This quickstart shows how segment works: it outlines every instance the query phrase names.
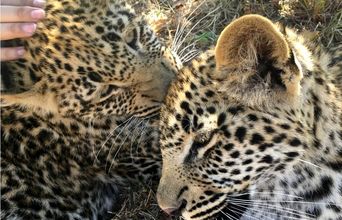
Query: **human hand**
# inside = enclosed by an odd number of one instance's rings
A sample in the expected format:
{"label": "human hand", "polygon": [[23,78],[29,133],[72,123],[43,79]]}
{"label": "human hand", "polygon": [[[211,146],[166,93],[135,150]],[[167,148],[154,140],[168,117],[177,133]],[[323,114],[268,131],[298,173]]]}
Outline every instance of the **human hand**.
{"label": "human hand", "polygon": [[[32,36],[35,31],[37,27],[36,22],[44,18],[45,16],[45,12],[42,8],[46,5],[44,0],[0,0],[0,9],[1,13],[0,22],[0,40],[9,40],[11,39],[28,37]],[[5,48],[1,48],[0,61],[5,61],[17,59],[23,56],[25,52],[24,47],[9,47]]]}

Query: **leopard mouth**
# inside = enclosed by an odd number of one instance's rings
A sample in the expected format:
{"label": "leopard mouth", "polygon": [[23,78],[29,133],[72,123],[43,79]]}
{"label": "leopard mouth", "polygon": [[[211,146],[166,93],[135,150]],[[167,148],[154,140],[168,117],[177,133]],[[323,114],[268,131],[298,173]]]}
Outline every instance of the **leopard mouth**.
{"label": "leopard mouth", "polygon": [[222,196],[226,198],[226,200],[217,205],[192,215],[186,210],[186,206],[187,202],[185,200],[181,203],[180,207],[168,216],[183,216],[184,219],[190,219],[213,220],[232,220],[232,219],[236,220],[240,219],[245,216],[246,211],[250,208],[251,204],[250,197],[250,192],[240,192],[238,196],[233,194],[229,195],[220,194],[222,195],[215,195],[210,198],[216,197],[220,197]]}

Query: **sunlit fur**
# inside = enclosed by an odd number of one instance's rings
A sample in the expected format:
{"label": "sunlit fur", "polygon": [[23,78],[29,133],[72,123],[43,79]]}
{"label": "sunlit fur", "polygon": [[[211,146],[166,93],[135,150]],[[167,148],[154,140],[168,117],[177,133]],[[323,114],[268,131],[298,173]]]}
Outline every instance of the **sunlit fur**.
{"label": "sunlit fur", "polygon": [[[342,219],[342,129],[341,48],[334,49],[332,55],[326,55],[322,50],[307,44],[300,35],[289,29],[284,29],[274,25],[265,25],[265,18],[255,15],[240,18],[230,26],[221,35],[215,50],[205,52],[202,56],[180,71],[179,75],[169,89],[162,111],[160,128],[163,163],[162,174],[157,195],[159,206],[163,209],[181,213],[186,220],[197,219]],[[285,57],[274,52],[280,48],[288,48]],[[222,46],[243,54],[218,50]],[[271,44],[276,41],[285,44],[280,47]],[[254,59],[246,62],[250,56]],[[218,60],[218,54],[222,59]]]}
{"label": "sunlit fur", "polygon": [[157,124],[160,107],[167,89],[179,66],[178,59],[168,48],[164,47],[143,19],[135,14],[133,10],[122,1],[93,0],[48,0],[46,7],[46,18],[38,24],[38,30],[32,37],[21,41],[27,51],[24,58],[17,61],[2,63],[2,72],[1,117],[1,219],[107,219],[113,217],[113,212],[120,207],[122,197],[127,195],[125,188],[130,180],[146,180],[159,176],[161,159],[158,144]]}

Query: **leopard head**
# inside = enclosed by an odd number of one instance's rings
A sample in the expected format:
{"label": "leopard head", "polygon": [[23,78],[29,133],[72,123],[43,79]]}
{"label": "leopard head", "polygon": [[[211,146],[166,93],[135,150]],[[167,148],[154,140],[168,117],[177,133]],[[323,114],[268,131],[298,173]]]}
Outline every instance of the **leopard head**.
{"label": "leopard head", "polygon": [[105,115],[130,116],[144,117],[158,112],[167,88],[179,65],[178,58],[158,40],[154,33],[142,18],[136,17],[132,9],[122,2],[106,0],[99,0],[94,2],[85,0],[48,1],[46,8],[47,19],[38,24],[38,31],[33,37],[22,41],[28,52],[23,59],[8,63],[10,74],[17,74],[19,85],[26,86],[25,92],[18,94],[8,94],[2,96],[2,105],[9,105],[18,104],[22,106],[73,117],[100,117]]}
{"label": "leopard head", "polygon": [[[288,29],[283,29],[262,16],[256,15],[246,15],[234,21],[226,27],[219,37],[215,50],[206,52],[202,56],[180,71],[178,78],[171,86],[167,95],[165,104],[162,109],[160,127],[163,164],[162,175],[157,194],[159,206],[167,212],[180,214],[186,219],[222,219],[239,218],[244,212],[240,207],[244,200],[237,198],[252,193],[256,186],[272,180],[274,176],[280,175],[285,169],[301,162],[301,159],[308,157],[314,158],[315,152],[308,147],[314,146],[316,137],[313,133],[320,125],[315,124],[321,117],[323,110],[319,105],[323,102],[318,87],[322,80],[316,80],[312,72],[315,66],[308,51],[297,34]],[[329,84],[330,94],[335,91],[333,85]],[[326,89],[320,86],[322,93],[326,94]],[[322,140],[326,137],[317,131],[316,135],[321,135]],[[332,127],[334,119],[330,118]],[[318,77],[324,77],[323,73]]]}

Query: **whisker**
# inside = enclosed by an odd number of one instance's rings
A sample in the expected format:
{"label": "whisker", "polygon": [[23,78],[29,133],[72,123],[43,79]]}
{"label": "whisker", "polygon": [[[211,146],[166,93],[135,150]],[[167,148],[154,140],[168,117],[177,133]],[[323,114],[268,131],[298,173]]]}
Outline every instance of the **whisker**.
{"label": "whisker", "polygon": [[[172,44],[171,49],[173,51],[177,54],[178,54],[177,51],[179,50],[175,50],[176,46],[177,44],[178,46],[178,41],[183,34],[185,29],[196,16],[191,17],[195,12],[196,11],[207,1],[205,0],[206,1],[202,1],[189,15],[185,18],[182,19],[185,20],[184,24],[183,22],[180,30],[178,27],[180,24],[180,22],[178,23],[175,35],[175,37]],[[177,35],[178,33],[178,37]]]}
{"label": "whisker", "polygon": [[[135,125],[135,127],[131,133],[134,135],[135,135],[135,133],[139,133],[138,134],[141,132],[135,132],[137,128],[138,129],[141,123],[142,124],[145,120],[146,119],[142,119],[139,123]],[[130,150],[130,155],[132,159],[133,157],[133,153],[132,151],[133,145],[135,141],[134,138],[136,137],[131,137],[130,140],[131,140],[130,143],[131,141]],[[146,126],[145,124],[144,126]]]}
{"label": "whisker", "polygon": [[[261,203],[244,201],[233,201],[231,202],[235,205],[239,204],[242,205],[258,205],[260,207],[264,207],[268,209],[274,210],[278,210],[278,209],[282,211],[283,212],[291,214],[300,215],[310,215],[310,217],[315,217],[315,215],[309,214],[309,213],[298,210],[293,209],[284,207],[279,205],[274,205],[266,203]],[[308,217],[307,217],[305,218],[312,219]]]}
{"label": "whisker", "polygon": [[[184,22],[183,24],[181,20],[179,20],[177,26],[174,38],[171,46],[171,50],[175,52],[177,55],[177,51],[174,50],[174,49],[177,44],[178,40],[181,35],[180,32],[181,34],[181,29],[183,29]],[[183,19],[184,21],[184,18]]]}
{"label": "whisker", "polygon": [[323,168],[313,163],[302,159],[297,159],[300,161],[313,166],[319,168],[323,170]]}
{"label": "whisker", "polygon": [[185,29],[190,23],[192,19],[188,20],[185,18],[182,19],[184,20],[180,22],[186,21],[181,25],[181,26],[178,33],[176,33],[175,38],[175,43],[172,47],[172,51],[173,51],[177,54],[178,54],[178,50],[175,48],[179,47],[177,45],[179,44],[180,40],[184,33]]}
{"label": "whisker", "polygon": [[188,18],[184,18],[182,19],[186,21],[184,22],[182,27],[180,31],[175,45],[173,45],[172,49],[177,53],[175,54],[179,54],[176,52],[178,52],[178,48],[182,45],[179,40],[182,35],[183,37],[183,34],[185,30],[185,29],[191,22],[195,17],[196,19],[196,16],[191,17],[195,11],[197,11],[202,5],[203,4],[207,1],[205,0],[201,2],[187,17]]}
{"label": "whisker", "polygon": [[[95,120],[94,118],[90,118],[88,122],[88,126],[91,132],[95,131],[94,130],[92,125],[94,120]],[[95,155],[94,161],[93,163],[95,163],[95,161],[98,161],[98,157],[97,159],[96,155],[95,142],[93,142],[92,145],[92,151],[93,155]]]}
{"label": "whisker", "polygon": [[125,136],[125,137],[121,142],[121,143],[116,152],[114,156],[111,161],[111,163],[108,170],[109,173],[114,163],[117,156],[125,142],[129,136],[133,131],[129,133]]}
{"label": "whisker", "polygon": [[301,201],[285,200],[280,200],[282,201],[276,200],[252,200],[248,199],[250,200],[236,199],[234,197],[234,200],[246,201],[259,202],[284,202],[291,203],[306,204],[316,204],[325,205],[329,203],[319,203],[315,202]]}
{"label": "whisker", "polygon": [[[201,2],[188,16],[189,19],[193,14],[193,13],[199,9],[206,1],[207,3],[207,0],[205,0]],[[190,19],[191,20],[197,16],[195,16]]]}
{"label": "whisker", "polygon": [[180,57],[182,57],[185,52],[188,48],[193,47],[195,46],[195,42],[197,42],[197,39],[196,41],[190,44],[185,47],[178,53],[176,54]]}
{"label": "whisker", "polygon": [[202,21],[213,13],[217,11],[219,8],[218,6],[217,8],[210,12],[205,16],[195,23],[192,27],[188,32],[179,43],[177,47],[176,48],[175,47],[176,51],[178,51],[179,47],[184,43],[186,39],[196,26],[200,24]]}
{"label": "whisker", "polygon": [[191,49],[193,50],[187,51],[187,53],[185,55],[181,56],[180,57],[181,60],[183,60],[189,56],[190,55],[191,57],[191,54],[195,53],[199,53],[199,50],[195,49]]}
{"label": "whisker", "polygon": [[98,161],[98,156],[101,151],[105,145],[114,134],[115,131],[119,128],[124,125],[134,117],[132,116],[125,121],[119,125],[114,128],[109,134],[104,142],[101,146],[98,152],[95,156],[94,162],[95,164],[95,161]]}
{"label": "whisker", "polygon": [[181,59],[182,63],[185,63],[191,60],[200,54],[200,53],[201,52],[197,51],[189,55],[188,53],[187,57],[185,57]]}
{"label": "whisker", "polygon": [[[138,137],[140,136],[141,132],[144,128],[146,125],[144,125],[138,129],[141,129],[138,131],[136,136],[132,137],[132,139],[130,147],[130,155],[132,159],[133,157],[133,145],[137,138]],[[137,127],[144,122],[145,122],[145,119],[140,120],[142,121],[137,125]]]}
{"label": "whisker", "polygon": [[[106,160],[106,164],[105,167],[107,167],[107,164],[113,148],[116,144],[116,141],[121,134],[125,129],[131,125],[132,121],[131,119],[120,131],[116,136],[113,141],[108,153]],[[137,119],[135,118],[132,120],[134,121]]]}
{"label": "whisker", "polygon": [[235,217],[230,215],[231,214],[225,213],[221,210],[220,211],[221,213],[230,219],[237,220],[239,219]]}
{"label": "whisker", "polygon": [[303,199],[303,197],[282,193],[277,192],[279,191],[270,192],[264,191],[262,192],[250,191],[247,193],[243,193],[239,194],[229,195],[229,197],[234,197],[232,198],[244,195],[257,194],[274,195],[278,195],[291,197],[301,199]]}
{"label": "whisker", "polygon": [[146,132],[146,127],[147,129],[146,125],[142,130],[142,131],[138,140],[138,144],[137,142],[138,146],[139,146],[141,142],[142,138],[143,137],[145,132]]}
{"label": "whisker", "polygon": [[[255,213],[259,213],[261,214],[266,212],[262,212],[262,210],[255,209],[251,208],[247,208],[250,210],[254,212]],[[256,219],[259,219],[255,217],[247,214],[244,212],[241,213],[241,214],[248,217]],[[264,220],[265,218],[268,219],[273,220],[273,218],[266,216],[262,216]],[[267,212],[267,213],[271,215],[276,216],[276,214],[275,213]],[[242,208],[246,208],[244,206],[234,205]],[[239,209],[236,207],[231,207],[234,209]]]}
{"label": "whisker", "polygon": [[[242,209],[243,209],[247,207],[236,205],[234,206],[239,206],[237,207],[230,207],[230,210],[234,212],[235,214],[234,209],[237,213],[238,211],[238,214],[241,214],[248,217],[255,219],[257,219],[256,217],[249,215],[245,213]],[[240,207],[243,208],[241,209],[237,208]]]}

